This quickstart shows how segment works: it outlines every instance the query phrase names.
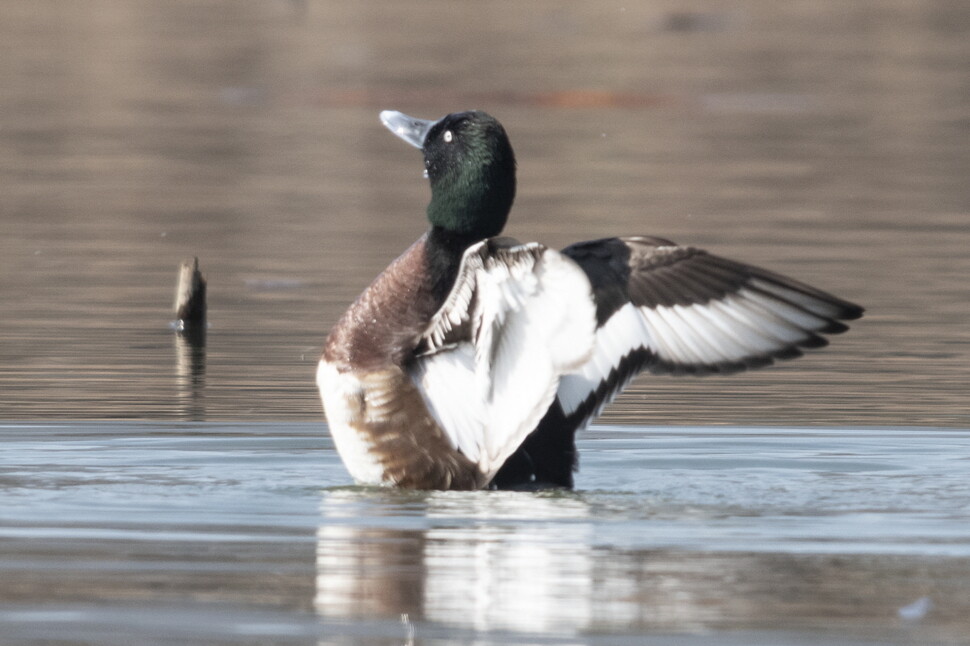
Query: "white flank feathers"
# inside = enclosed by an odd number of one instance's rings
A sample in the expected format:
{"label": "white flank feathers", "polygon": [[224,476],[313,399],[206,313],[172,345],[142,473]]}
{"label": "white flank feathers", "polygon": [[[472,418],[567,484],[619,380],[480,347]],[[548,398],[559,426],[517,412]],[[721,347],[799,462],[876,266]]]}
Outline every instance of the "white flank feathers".
{"label": "white flank feathers", "polygon": [[339,372],[336,367],[325,361],[321,360],[318,365],[316,380],[321,395],[330,433],[341,457],[352,477],[360,484],[384,484],[384,468],[373,456],[371,452],[372,446],[366,433],[361,432],[353,422],[361,422],[361,407],[354,402],[360,402],[364,396],[364,385],[352,374]]}

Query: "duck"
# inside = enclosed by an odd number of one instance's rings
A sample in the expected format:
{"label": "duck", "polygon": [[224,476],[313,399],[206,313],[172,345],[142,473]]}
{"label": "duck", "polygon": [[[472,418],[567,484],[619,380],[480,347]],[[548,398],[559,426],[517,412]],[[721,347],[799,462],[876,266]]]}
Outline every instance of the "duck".
{"label": "duck", "polygon": [[575,243],[561,250],[502,236],[516,193],[516,159],[507,133],[497,119],[480,110],[457,112],[431,121],[388,110],[379,115],[384,126],[421,152],[432,195],[426,211],[430,228],[382,272],[349,307],[328,334],[315,378],[334,445],[349,473],[358,484],[429,490],[573,488],[578,462],[575,438],[636,375],[726,374],[764,366],[828,345],[827,336],[847,331],[846,321],[861,318],[863,307],[777,273],[653,236],[609,237]]}

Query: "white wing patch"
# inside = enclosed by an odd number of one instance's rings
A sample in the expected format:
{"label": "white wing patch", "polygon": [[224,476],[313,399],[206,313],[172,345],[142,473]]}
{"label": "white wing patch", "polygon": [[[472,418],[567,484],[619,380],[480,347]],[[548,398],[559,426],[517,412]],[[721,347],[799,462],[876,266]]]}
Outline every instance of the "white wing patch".
{"label": "white wing patch", "polygon": [[569,416],[604,382],[625,357],[635,350],[653,345],[650,332],[643,317],[630,302],[622,307],[601,327],[597,330],[592,357],[575,372],[566,375],[561,379],[557,397],[565,415]]}
{"label": "white wing patch", "polygon": [[533,429],[555,399],[561,376],[580,367],[589,357],[593,347],[595,316],[590,284],[584,272],[576,264],[556,251],[534,244],[503,248],[492,254],[484,241],[466,251],[457,283],[426,334],[430,350],[410,367],[410,375],[422,393],[432,414],[460,451],[491,478]]}
{"label": "white wing patch", "polygon": [[594,403],[594,417],[627,383],[615,383],[620,363],[638,349],[648,351],[654,364],[700,369],[726,365],[735,366],[772,356],[806,341],[830,323],[827,317],[836,315],[838,310],[828,303],[801,294],[778,285],[753,281],[752,285],[722,298],[696,304],[648,307],[627,303],[616,311],[597,332],[592,356],[579,370],[562,378],[557,396],[566,416],[571,415],[593,396],[602,398]]}
{"label": "white wing patch", "polygon": [[448,435],[456,447],[462,447],[463,454],[476,464],[480,460],[479,437],[486,420],[481,398],[476,395],[478,386],[475,370],[475,348],[469,343],[459,343],[446,351],[426,356],[416,363],[409,374],[423,396],[430,412],[438,424]]}

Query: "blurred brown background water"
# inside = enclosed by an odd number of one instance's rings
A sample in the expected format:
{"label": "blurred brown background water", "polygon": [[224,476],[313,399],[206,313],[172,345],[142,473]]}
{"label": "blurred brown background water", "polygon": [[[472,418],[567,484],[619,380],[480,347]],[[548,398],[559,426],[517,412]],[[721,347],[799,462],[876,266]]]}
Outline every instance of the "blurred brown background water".
{"label": "blurred brown background water", "polygon": [[[0,28],[0,416],[9,419],[321,419],[312,376],[323,337],[342,310],[382,268],[424,230],[427,193],[418,153],[390,136],[376,120],[379,109],[394,108],[428,118],[468,107],[486,109],[504,122],[518,154],[521,186],[508,234],[559,246],[590,237],[641,233],[665,236],[789,274],[867,306],[867,316],[826,350],[780,368],[727,378],[642,380],[607,413],[606,420],[650,424],[932,425],[970,427],[970,324],[970,8],[963,0],[859,2],[486,2],[411,1],[342,3],[284,0],[175,3],[49,0],[5,5]],[[207,347],[192,371],[168,327],[177,263],[197,255],[209,280],[211,325]]]}

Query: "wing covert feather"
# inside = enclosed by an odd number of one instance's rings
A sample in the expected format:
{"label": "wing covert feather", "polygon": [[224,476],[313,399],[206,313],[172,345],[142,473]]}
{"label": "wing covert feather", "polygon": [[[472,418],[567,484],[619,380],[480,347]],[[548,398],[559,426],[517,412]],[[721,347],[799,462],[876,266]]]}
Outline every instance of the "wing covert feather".
{"label": "wing covert feather", "polygon": [[423,395],[429,409],[458,449],[487,474],[494,474],[534,428],[554,400],[561,376],[578,368],[588,359],[593,345],[595,315],[590,284],[585,274],[576,264],[559,253],[536,243],[520,245],[508,239],[490,239],[470,247],[465,253],[454,287],[424,334],[409,373]]}

